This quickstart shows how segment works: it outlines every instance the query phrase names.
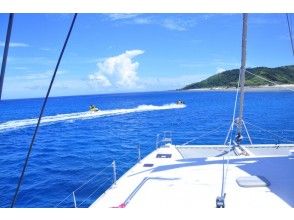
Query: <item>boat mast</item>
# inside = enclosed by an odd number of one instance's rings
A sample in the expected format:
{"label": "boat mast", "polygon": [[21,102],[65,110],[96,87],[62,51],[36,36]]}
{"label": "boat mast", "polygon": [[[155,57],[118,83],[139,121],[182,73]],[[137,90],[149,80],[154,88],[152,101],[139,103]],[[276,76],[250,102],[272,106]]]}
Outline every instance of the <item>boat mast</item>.
{"label": "boat mast", "polygon": [[240,78],[240,97],[239,112],[239,116],[237,120],[237,124],[238,134],[236,140],[238,145],[240,145],[242,138],[241,134],[242,130],[243,123],[243,119],[244,99],[244,88],[245,80],[246,60],[246,56],[247,36],[247,25],[248,15],[249,14],[245,13],[243,15],[243,22],[242,41],[242,50],[241,59]]}

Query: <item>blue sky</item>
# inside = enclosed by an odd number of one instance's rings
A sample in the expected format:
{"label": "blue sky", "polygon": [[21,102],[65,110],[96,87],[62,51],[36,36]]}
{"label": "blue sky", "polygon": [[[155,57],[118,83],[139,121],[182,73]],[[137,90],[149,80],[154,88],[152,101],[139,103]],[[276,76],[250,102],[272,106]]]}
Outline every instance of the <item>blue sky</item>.
{"label": "blue sky", "polygon": [[[180,88],[187,84],[202,80],[221,71],[240,67],[240,54],[242,18],[242,14],[79,14],[67,48],[60,66],[58,74],[52,90],[51,96],[57,96],[124,92],[143,91],[156,91]],[[47,89],[63,43],[72,18],[72,14],[15,14],[11,43],[4,84],[3,98],[16,98],[43,97]],[[285,14],[249,14],[247,67],[261,66],[273,67],[293,64],[293,61]],[[0,14],[0,51],[2,56],[8,19],[8,14]]]}

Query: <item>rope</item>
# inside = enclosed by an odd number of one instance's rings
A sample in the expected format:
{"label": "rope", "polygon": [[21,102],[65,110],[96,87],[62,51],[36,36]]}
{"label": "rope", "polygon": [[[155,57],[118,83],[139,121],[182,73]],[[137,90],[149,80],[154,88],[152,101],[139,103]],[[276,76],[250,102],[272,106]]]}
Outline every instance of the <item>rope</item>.
{"label": "rope", "polygon": [[10,13],[6,36],[5,46],[3,54],[2,64],[1,68],[0,83],[0,101],[1,101],[3,85],[5,72],[7,59],[9,47],[10,40],[12,28],[14,15],[13,13]]}
{"label": "rope", "polygon": [[102,170],[96,174],[86,182],[79,187],[72,192],[75,192],[77,191],[87,184],[96,177],[103,172],[108,168],[112,166],[112,164],[109,165]]}
{"label": "rope", "polygon": [[[57,207],[61,204],[72,195],[73,192],[76,192],[82,188],[86,185],[96,177],[103,172],[108,168],[112,166],[112,163],[106,167],[96,174],[86,182],[72,192],[64,199],[55,206]],[[124,162],[120,162],[119,167],[116,167],[117,171],[122,171],[130,166],[129,165],[129,164]],[[114,177],[111,176],[110,178],[106,179],[106,177],[103,181],[103,184]],[[119,157],[123,157],[130,154],[130,152],[125,153]],[[94,194],[99,188],[95,190],[86,200]],[[84,201],[85,203],[85,200],[80,204],[79,205],[83,204]],[[134,148],[130,150],[137,149],[135,148]],[[127,167],[122,167],[125,166]]]}
{"label": "rope", "polygon": [[224,144],[225,145],[228,139],[228,138],[230,134],[230,144],[232,140],[232,134],[235,117],[237,105],[238,97],[239,90],[240,80],[240,75],[239,73],[239,77],[236,90],[235,100],[233,113],[232,118],[232,122],[226,137]]}
{"label": "rope", "polygon": [[234,107],[233,115],[232,120],[233,123],[235,119],[236,110],[237,106],[238,95],[239,91],[240,79],[240,75],[239,73],[238,85],[237,83],[236,93]]}
{"label": "rope", "polygon": [[290,24],[289,17],[289,16],[286,12],[286,15],[288,27],[290,39],[292,49],[293,57],[294,55],[294,48],[293,39],[292,28]]}
{"label": "rope", "polygon": [[61,204],[72,195],[72,193],[70,194],[60,202],[54,207],[57,207]]}
{"label": "rope", "polygon": [[[232,118],[232,122],[229,129],[225,140],[224,145],[226,144],[229,136],[230,136],[230,139],[228,148],[231,149],[232,133],[234,127],[234,123],[236,112],[238,97],[240,81],[240,78],[241,74],[239,74],[238,84],[237,85],[235,98],[234,107]],[[225,189],[228,172],[229,162],[230,162],[229,157],[227,157],[226,164],[226,170],[225,167],[225,157],[223,154],[223,158],[222,163],[223,163],[222,170],[222,179],[221,194],[222,198],[225,194]]]}
{"label": "rope", "polygon": [[109,165],[96,174],[86,182],[82,185],[69,194],[67,197],[60,202],[58,203],[56,207],[57,207],[62,203],[68,198],[72,195],[72,193],[77,191],[87,184],[96,177],[108,168],[111,167],[111,164]]}
{"label": "rope", "polygon": [[201,138],[202,137],[206,136],[206,135],[215,133],[221,128],[225,126],[223,125],[222,125],[217,128],[209,132],[205,133],[202,135],[198,136],[198,137],[193,139],[189,141],[184,143],[185,144],[183,144],[179,146],[184,146],[196,140]]}
{"label": "rope", "polygon": [[92,193],[84,200],[79,204],[78,203],[77,207],[80,206],[86,201],[96,192],[104,186],[107,182],[108,181],[112,179],[114,177],[111,177],[107,179],[104,183],[99,186],[101,187],[99,187]]}
{"label": "rope", "polygon": [[11,204],[11,208],[13,208],[15,204],[20,187],[23,179],[24,175],[28,162],[32,149],[38,130],[43,114],[53,83],[62,58],[68,41],[72,31],[77,15],[77,12],[74,16],[69,30],[65,41],[61,52],[57,63],[51,80],[46,96],[44,100],[40,114],[38,120],[32,139],[30,144],[29,148],[21,174],[19,178],[18,184],[16,190]]}
{"label": "rope", "polygon": [[262,138],[258,137],[253,139],[259,140],[263,140],[272,141],[276,141],[276,139],[268,138]]}
{"label": "rope", "polygon": [[[223,156],[223,160],[222,175],[222,181],[221,192],[221,196],[224,196],[225,192],[224,194],[225,191],[226,183],[228,172],[229,164],[230,160],[228,156],[226,161],[226,169],[224,168],[225,164],[224,162],[225,160],[225,156]],[[229,148],[231,148],[231,144],[229,144]]]}
{"label": "rope", "polygon": [[267,132],[272,135],[278,137],[280,139],[285,140],[289,142],[293,142],[283,137],[280,137],[280,136],[273,133],[267,130],[262,128],[247,121],[246,120],[247,123],[257,128],[258,128],[263,131]]}
{"label": "rope", "polygon": [[242,122],[243,124],[247,135],[250,143],[252,146],[252,140],[249,134],[248,130],[244,121],[243,119]]}
{"label": "rope", "polygon": [[[253,73],[247,70],[245,71],[259,78],[271,83],[277,85],[281,85],[283,84],[279,84],[277,83],[272,81],[260,76]],[[286,88],[286,89],[291,91],[294,92],[294,90],[289,88]]]}
{"label": "rope", "polygon": [[[280,131],[274,130],[267,130],[269,131],[276,132],[280,132],[281,131],[282,133],[285,132],[294,132],[294,130],[285,129],[285,130],[278,130]],[[252,131],[258,131],[260,130],[249,129]]]}
{"label": "rope", "polygon": [[[229,137],[229,135],[233,132],[231,132],[233,129],[234,122],[232,122],[227,133],[224,143],[225,146]],[[230,137],[230,142],[231,144],[232,135]]]}

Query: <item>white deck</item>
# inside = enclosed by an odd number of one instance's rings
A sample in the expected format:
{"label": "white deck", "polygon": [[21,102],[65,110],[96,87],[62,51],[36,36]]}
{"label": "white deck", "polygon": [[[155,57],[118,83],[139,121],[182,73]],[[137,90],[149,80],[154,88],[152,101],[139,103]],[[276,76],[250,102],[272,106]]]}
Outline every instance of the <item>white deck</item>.
{"label": "white deck", "polygon": [[[119,205],[126,204],[125,208],[156,208],[160,207],[173,208],[212,208],[216,207],[216,197],[220,195],[222,182],[222,158],[218,157],[198,158],[183,158],[179,151],[175,146],[171,145],[170,147],[159,148],[150,154],[121,177],[118,181],[92,204],[91,208],[112,207],[118,207]],[[260,207],[268,208],[273,207],[294,207],[294,174],[293,170],[294,164],[294,157],[268,156],[269,157],[252,156],[232,156],[230,162],[228,171],[225,191],[226,195],[225,202],[226,207],[236,207],[240,208],[245,207],[251,208]],[[268,187],[256,187],[248,188],[240,187],[235,180],[239,177],[251,176],[249,175],[260,175],[265,177],[272,184]],[[156,158],[156,154],[171,154],[172,158]],[[154,164],[154,167],[144,167],[143,164]]]}

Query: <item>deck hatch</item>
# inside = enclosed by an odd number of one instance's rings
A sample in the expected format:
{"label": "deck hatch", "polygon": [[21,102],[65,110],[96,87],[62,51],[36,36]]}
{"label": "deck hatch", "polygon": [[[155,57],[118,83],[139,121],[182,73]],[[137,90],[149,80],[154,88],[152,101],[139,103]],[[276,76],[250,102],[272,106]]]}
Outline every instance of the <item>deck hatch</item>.
{"label": "deck hatch", "polygon": [[172,154],[158,154],[157,153],[156,158],[171,158],[172,156]]}
{"label": "deck hatch", "polygon": [[247,177],[240,177],[236,179],[237,184],[241,187],[248,187],[246,188],[253,187],[266,187],[270,185],[270,183],[265,177],[261,176],[249,176]]}
{"label": "deck hatch", "polygon": [[155,164],[147,163],[142,166],[144,167],[153,167],[154,165]]}

